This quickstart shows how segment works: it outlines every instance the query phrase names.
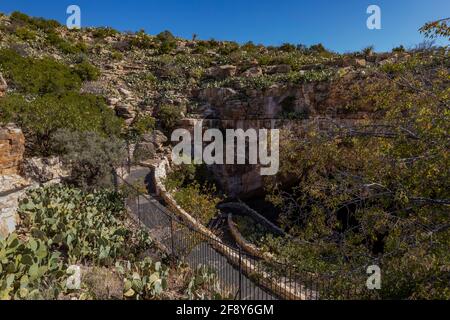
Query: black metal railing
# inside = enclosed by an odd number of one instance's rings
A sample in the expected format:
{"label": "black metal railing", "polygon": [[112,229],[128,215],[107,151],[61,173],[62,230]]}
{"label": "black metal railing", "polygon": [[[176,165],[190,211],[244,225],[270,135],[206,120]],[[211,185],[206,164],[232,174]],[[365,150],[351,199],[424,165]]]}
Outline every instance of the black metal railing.
{"label": "black metal railing", "polygon": [[[373,292],[367,290],[363,276],[359,286],[347,286],[344,277],[349,275],[321,275],[305,270],[301,270],[289,265],[265,260],[247,253],[237,245],[228,244],[199,230],[163,205],[156,199],[124,179],[121,175],[116,175],[116,181],[128,189],[127,206],[135,215],[140,224],[149,230],[153,239],[169,254],[173,261],[186,263],[193,271],[201,267],[213,270],[215,275],[214,280],[207,284],[207,289],[212,293],[218,293],[221,298],[226,298],[244,300],[272,300],[277,299],[300,300],[372,298]],[[360,271],[359,276],[364,273]]]}

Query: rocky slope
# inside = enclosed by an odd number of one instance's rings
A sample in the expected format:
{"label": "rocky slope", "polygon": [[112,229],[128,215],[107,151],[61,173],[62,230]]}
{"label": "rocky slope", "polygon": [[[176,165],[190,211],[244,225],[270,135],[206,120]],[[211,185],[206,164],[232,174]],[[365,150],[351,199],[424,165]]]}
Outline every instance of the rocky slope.
{"label": "rocky slope", "polygon": [[[233,42],[190,40],[176,38],[167,31],[154,37],[143,32],[131,33],[122,33],[106,28],[94,29],[70,30],[51,22],[47,22],[17,14],[10,16],[0,15],[0,48],[11,48],[22,55],[36,58],[49,57],[70,66],[76,66],[82,61],[86,61],[100,70],[100,77],[94,81],[86,81],[81,88],[81,93],[90,93],[104,97],[109,107],[130,126],[139,116],[150,115],[161,121],[161,108],[168,105],[176,108],[185,119],[179,122],[178,126],[191,128],[193,122],[186,119],[216,119],[216,122],[209,122],[209,126],[220,128],[253,127],[262,125],[257,120],[276,120],[307,121],[319,117],[329,117],[341,120],[365,118],[371,111],[369,105],[355,110],[348,108],[353,85],[370,77],[372,71],[394,62],[408,60],[408,53],[374,53],[370,48],[362,52],[343,55],[327,51],[320,45],[310,47],[287,45],[279,47],[266,47],[250,43],[239,45]],[[254,166],[214,166],[213,171],[226,191],[239,196],[262,188],[262,180]],[[15,88],[10,86],[0,76],[0,95],[15,92]]]}

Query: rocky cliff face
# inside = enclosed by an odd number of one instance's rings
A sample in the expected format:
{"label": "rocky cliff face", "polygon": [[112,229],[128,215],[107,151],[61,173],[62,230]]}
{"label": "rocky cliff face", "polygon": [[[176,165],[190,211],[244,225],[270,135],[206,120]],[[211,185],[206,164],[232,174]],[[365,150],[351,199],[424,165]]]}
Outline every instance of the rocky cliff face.
{"label": "rocky cliff face", "polygon": [[26,189],[30,184],[27,180],[18,175],[23,158],[25,140],[22,131],[13,125],[9,125],[4,127],[0,127],[0,237],[5,237],[11,232],[15,230],[16,222],[17,221],[16,214],[19,199],[24,193]]}
{"label": "rocky cliff face", "polygon": [[[343,76],[342,81],[338,83],[333,81],[321,82],[314,82],[296,85],[284,85],[276,84],[264,90],[247,90],[243,93],[230,88],[207,88],[198,92],[197,98],[203,102],[201,118],[210,119],[204,122],[204,126],[217,128],[222,130],[226,129],[273,128],[285,129],[296,124],[305,124],[325,118],[330,118],[342,124],[350,124],[367,117],[371,112],[370,105],[357,111],[347,112],[344,107],[348,104],[350,97],[347,93],[348,85],[357,81],[361,81],[365,76],[358,73],[350,73]],[[260,165],[214,165],[209,167],[228,195],[242,197],[256,195],[262,192],[264,181],[260,173]],[[286,118],[287,114],[294,115],[294,118]],[[189,123],[185,122],[189,128]]]}
{"label": "rocky cliff face", "polygon": [[24,135],[20,129],[13,125],[8,125],[0,129],[0,175],[6,175],[17,174],[19,171],[19,167],[23,158],[23,154],[25,149],[24,145],[25,141]]}

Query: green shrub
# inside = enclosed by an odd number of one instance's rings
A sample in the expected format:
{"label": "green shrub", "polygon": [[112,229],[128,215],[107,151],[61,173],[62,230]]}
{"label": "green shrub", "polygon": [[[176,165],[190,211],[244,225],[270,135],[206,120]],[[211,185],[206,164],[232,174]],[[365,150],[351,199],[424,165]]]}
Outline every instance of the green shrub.
{"label": "green shrub", "polygon": [[292,44],[288,43],[286,43],[282,45],[278,48],[282,51],[287,52],[291,52],[296,51],[296,46]]}
{"label": "green shrub", "polygon": [[152,49],[156,47],[154,42],[153,39],[142,30],[138,32],[137,32],[135,36],[130,39],[130,45],[137,48],[142,49]]}
{"label": "green shrub", "polygon": [[84,189],[95,189],[99,187],[110,187],[113,182],[111,174],[113,168],[118,166],[124,162],[126,155],[123,142],[114,137],[103,137],[97,133],[87,131],[83,132],[61,129],[52,135],[51,139],[52,147],[55,153],[61,156],[64,162],[70,166],[71,170],[71,175],[70,180],[78,186]]}
{"label": "green shrub", "polygon": [[91,64],[88,61],[84,60],[83,61],[75,66],[74,71],[82,80],[83,81],[93,81],[97,80],[100,76],[100,70],[96,67]]}
{"label": "green shrub", "polygon": [[14,87],[23,93],[34,94],[41,94],[52,93],[56,94],[71,90],[75,90],[79,89],[81,85],[81,78],[76,74],[67,66],[50,58],[45,57],[41,59],[26,58],[21,56],[13,50],[3,48],[0,52],[0,65],[4,71],[5,76],[9,79]]}
{"label": "green shrub", "polygon": [[32,31],[25,27],[18,27],[15,31],[15,35],[19,38],[24,41],[33,40],[36,38],[36,33]]}
{"label": "green shrub", "polygon": [[145,134],[150,133],[154,130],[156,123],[156,119],[151,116],[147,115],[138,115],[134,120],[129,131],[129,138],[135,141],[139,139],[139,137]]}
{"label": "green shrub", "polygon": [[61,25],[58,21],[54,20],[49,20],[41,18],[37,18],[31,17],[23,13],[16,11],[12,13],[10,17],[13,23],[13,24],[17,24],[22,26],[26,26],[30,27],[34,29],[40,29],[47,32],[52,31],[56,28],[61,26]]}
{"label": "green shrub", "polygon": [[119,33],[118,32],[118,31],[112,28],[108,27],[102,27],[94,29],[92,33],[94,38],[104,39],[104,38],[113,36]]}
{"label": "green shrub", "polygon": [[104,135],[120,135],[122,124],[122,120],[116,117],[113,111],[107,108],[103,98],[87,94],[81,94],[74,92],[69,92],[61,95],[54,95],[48,94],[31,101],[27,101],[23,97],[16,95],[11,95],[0,99],[0,122],[16,122],[23,130],[26,137],[28,152],[35,155],[49,155],[53,153],[50,143],[50,138],[53,133],[62,128],[79,131],[94,131]]}
{"label": "green shrub", "polygon": [[191,215],[201,222],[202,224],[207,225],[210,221],[213,218],[219,213],[216,207],[221,200],[221,199],[215,196],[215,189],[206,187],[205,186],[201,187],[198,183],[195,182],[185,187],[182,187],[174,191],[174,197],[178,205],[179,205]]}
{"label": "green shrub", "polygon": [[160,42],[159,53],[162,54],[167,54],[171,52],[172,50],[176,48],[176,40],[172,33],[168,31],[163,31],[157,35],[157,38]]}
{"label": "green shrub", "polygon": [[78,42],[74,45],[60,37],[59,35],[53,32],[49,32],[47,35],[47,42],[61,51],[66,54],[74,54],[83,52],[86,53],[87,51],[87,47],[84,43]]}
{"label": "green shrub", "polygon": [[167,132],[171,132],[176,126],[178,122],[182,119],[182,113],[180,109],[175,106],[171,105],[165,105],[161,106],[157,115],[157,119],[162,129]]}
{"label": "green shrub", "polygon": [[402,53],[406,52],[406,50],[404,46],[403,45],[399,45],[401,46],[395,47],[392,49],[392,52],[397,53]]}

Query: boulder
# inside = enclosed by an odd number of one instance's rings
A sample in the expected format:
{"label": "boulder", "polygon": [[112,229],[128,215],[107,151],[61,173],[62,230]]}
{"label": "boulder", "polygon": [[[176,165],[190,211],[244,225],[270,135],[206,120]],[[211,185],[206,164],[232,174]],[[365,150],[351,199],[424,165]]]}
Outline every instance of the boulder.
{"label": "boulder", "polygon": [[19,201],[25,193],[27,188],[32,184],[29,181],[18,175],[12,174],[14,175],[0,175],[0,239],[7,237],[12,232],[16,229],[16,225],[18,220],[17,212]]}
{"label": "boulder", "polygon": [[123,103],[122,103],[115,106],[116,115],[125,119],[133,119],[135,116],[135,112],[133,106],[129,104]]}
{"label": "boulder", "polygon": [[156,150],[155,145],[151,142],[145,142],[145,141],[137,144],[133,153],[133,158],[137,161],[143,161],[153,159],[156,155]]}
{"label": "boulder", "polygon": [[253,67],[248,69],[240,75],[243,77],[248,78],[254,77],[258,77],[263,75],[263,72],[261,67]]}
{"label": "boulder", "polygon": [[224,65],[220,66],[216,66],[208,68],[205,72],[206,76],[219,80],[222,80],[231,77],[235,76],[237,70],[236,66],[230,65]]}
{"label": "boulder", "polygon": [[24,160],[22,170],[25,176],[30,179],[39,183],[59,183],[62,179],[67,178],[70,174],[70,169],[66,168],[63,164],[61,160],[57,157],[41,158],[35,157],[33,158],[29,158]]}
{"label": "boulder", "polygon": [[142,138],[144,142],[151,143],[154,145],[157,150],[162,150],[162,149],[164,145],[168,140],[168,139],[162,132],[158,130],[154,130],[152,133],[148,134],[144,134]]}
{"label": "boulder", "polygon": [[0,127],[0,175],[15,174],[19,172],[19,167],[23,159],[23,155],[25,150],[25,140],[24,136],[22,132],[18,127],[13,124],[9,124],[3,127]]}
{"label": "boulder", "polygon": [[0,97],[4,96],[5,95],[8,88],[7,82],[6,82],[1,73],[0,74]]}
{"label": "boulder", "polygon": [[269,74],[277,74],[288,73],[292,71],[292,69],[290,65],[284,64],[280,64],[282,65],[269,66],[267,72]]}

